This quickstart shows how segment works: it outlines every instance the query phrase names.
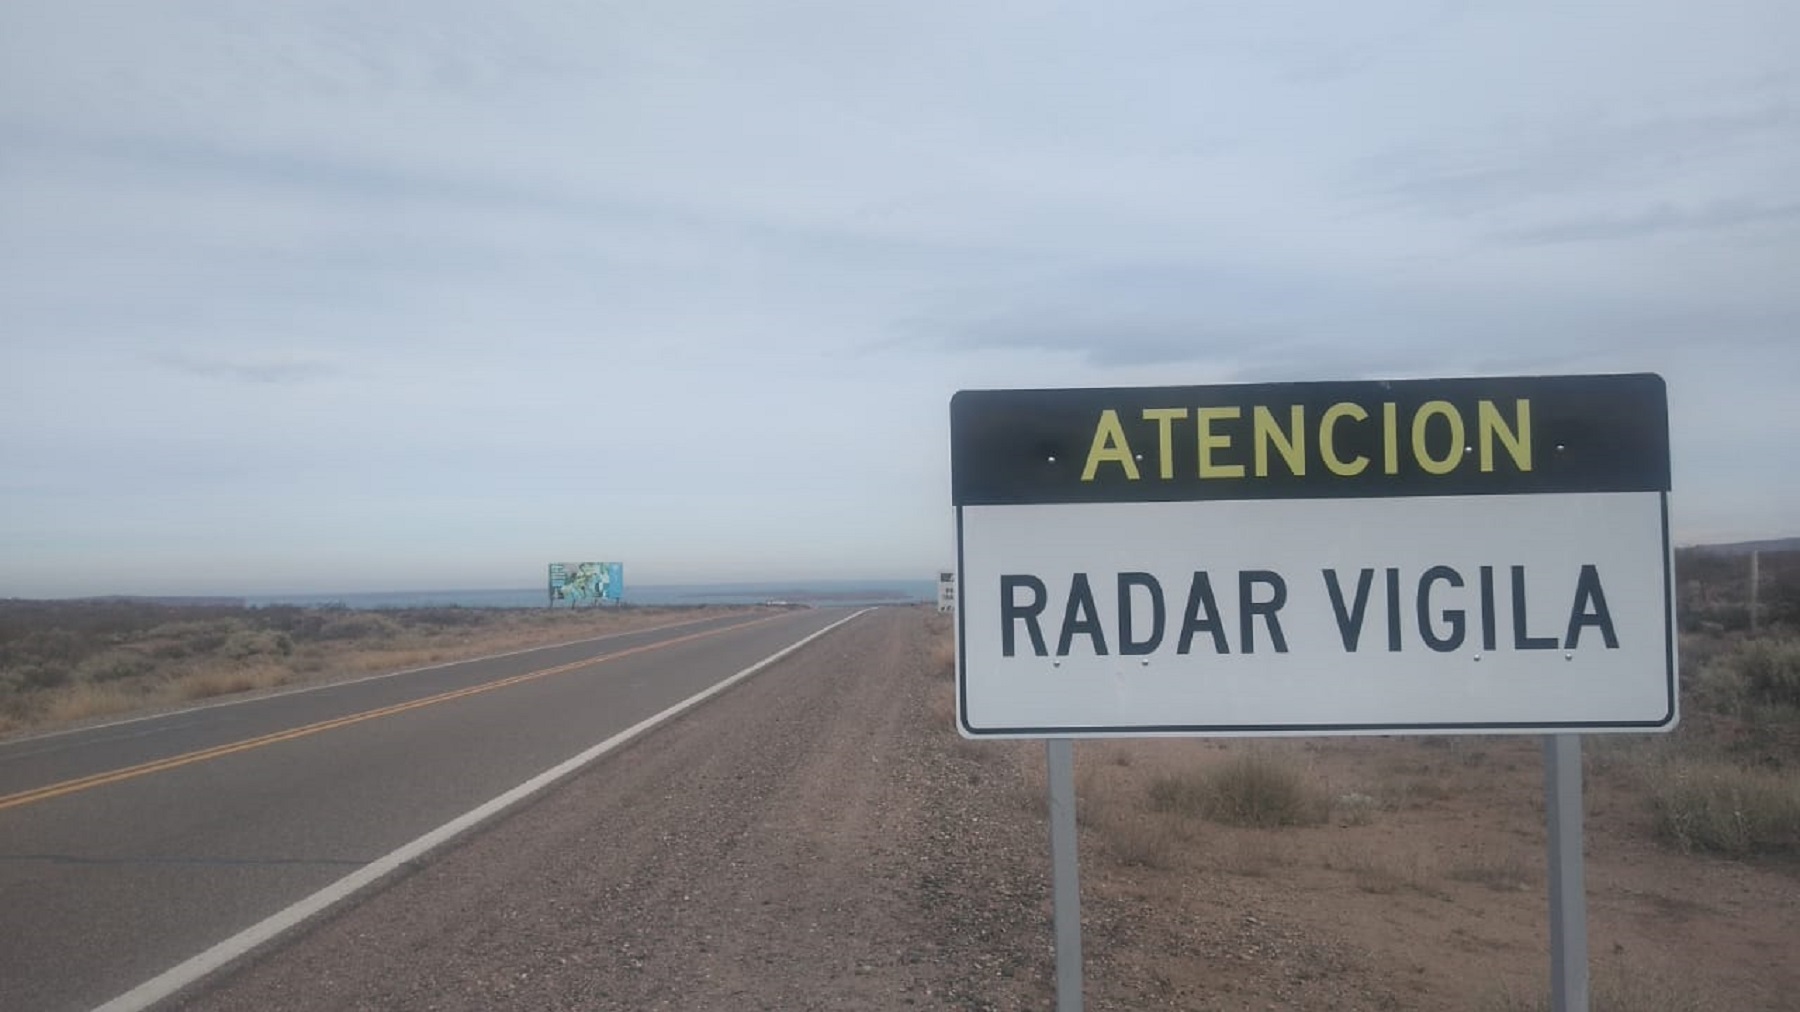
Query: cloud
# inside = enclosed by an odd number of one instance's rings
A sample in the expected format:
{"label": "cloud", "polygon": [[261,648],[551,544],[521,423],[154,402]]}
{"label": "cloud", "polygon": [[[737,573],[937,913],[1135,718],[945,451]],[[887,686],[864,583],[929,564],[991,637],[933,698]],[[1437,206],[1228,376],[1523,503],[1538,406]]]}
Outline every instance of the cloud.
{"label": "cloud", "polygon": [[1565,114],[1546,127],[1499,129],[1481,143],[1460,149],[1414,144],[1364,160],[1357,173],[1363,181],[1357,188],[1363,196],[1460,216],[1547,197],[1678,179],[1696,172],[1702,164],[1725,161],[1746,153],[1759,157],[1777,151],[1800,154],[1793,138],[1800,132],[1800,114],[1785,100],[1736,111],[1629,120]]}
{"label": "cloud", "polygon": [[1662,204],[1634,214],[1586,216],[1534,227],[1499,232],[1494,236],[1502,241],[1530,245],[1640,238],[1667,233],[1720,230],[1749,225],[1780,225],[1800,220],[1800,202],[1773,205],[1743,200],[1726,200],[1691,209]]}
{"label": "cloud", "polygon": [[1231,356],[1235,351],[1255,341],[1257,336],[1174,320],[1101,318],[1082,320],[1025,317],[979,324],[959,335],[956,345],[965,350],[1000,349],[1077,354],[1087,365],[1102,368],[1199,362]]}
{"label": "cloud", "polygon": [[319,360],[276,357],[268,357],[258,361],[189,355],[178,353],[159,353],[151,356],[151,360],[162,368],[190,376],[211,379],[220,379],[243,383],[270,385],[300,384],[333,378],[342,374],[338,366]]}

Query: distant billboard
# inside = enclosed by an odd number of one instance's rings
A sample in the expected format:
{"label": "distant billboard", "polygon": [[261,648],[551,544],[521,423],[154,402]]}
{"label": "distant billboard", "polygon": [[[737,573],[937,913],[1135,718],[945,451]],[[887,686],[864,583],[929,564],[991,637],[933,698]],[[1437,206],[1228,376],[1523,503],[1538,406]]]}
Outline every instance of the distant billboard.
{"label": "distant billboard", "polygon": [[550,603],[552,607],[560,603],[576,606],[621,602],[623,589],[622,562],[581,562],[577,563],[551,563],[548,568]]}

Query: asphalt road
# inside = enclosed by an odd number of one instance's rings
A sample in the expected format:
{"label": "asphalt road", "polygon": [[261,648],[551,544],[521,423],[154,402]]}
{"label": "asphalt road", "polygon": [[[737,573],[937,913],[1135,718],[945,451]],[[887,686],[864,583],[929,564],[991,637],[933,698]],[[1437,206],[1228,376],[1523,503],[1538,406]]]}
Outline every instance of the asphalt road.
{"label": "asphalt road", "polygon": [[605,739],[849,614],[826,609],[702,621],[51,736],[0,744],[0,1010],[92,1009]]}

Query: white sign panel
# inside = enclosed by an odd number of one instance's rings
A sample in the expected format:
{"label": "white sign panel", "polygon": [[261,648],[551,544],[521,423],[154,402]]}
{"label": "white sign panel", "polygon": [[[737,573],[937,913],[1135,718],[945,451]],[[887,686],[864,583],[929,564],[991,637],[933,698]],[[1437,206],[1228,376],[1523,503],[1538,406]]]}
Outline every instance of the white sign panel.
{"label": "white sign panel", "polygon": [[[958,512],[959,729],[976,737],[1667,730],[1676,722],[1672,588],[1666,506],[1666,418],[1656,377],[1561,377],[1501,380],[961,394],[952,420]],[[1655,409],[1618,422],[1619,403],[1653,396]],[[1176,407],[1213,409],[1211,425],[1177,415]],[[1594,412],[1616,416],[1600,436],[1583,423]],[[1208,487],[1205,466],[1228,469],[1221,485]],[[1624,446],[1642,429],[1651,447]],[[1283,423],[1256,430],[1262,416]]]}

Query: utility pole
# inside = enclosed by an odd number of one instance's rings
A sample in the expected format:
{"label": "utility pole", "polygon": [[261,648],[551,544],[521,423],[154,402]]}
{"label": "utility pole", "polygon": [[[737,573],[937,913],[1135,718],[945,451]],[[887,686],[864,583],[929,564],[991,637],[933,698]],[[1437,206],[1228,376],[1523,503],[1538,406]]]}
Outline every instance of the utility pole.
{"label": "utility pole", "polygon": [[1756,634],[1758,630],[1760,551],[1753,550],[1750,555],[1749,629],[1752,635]]}

